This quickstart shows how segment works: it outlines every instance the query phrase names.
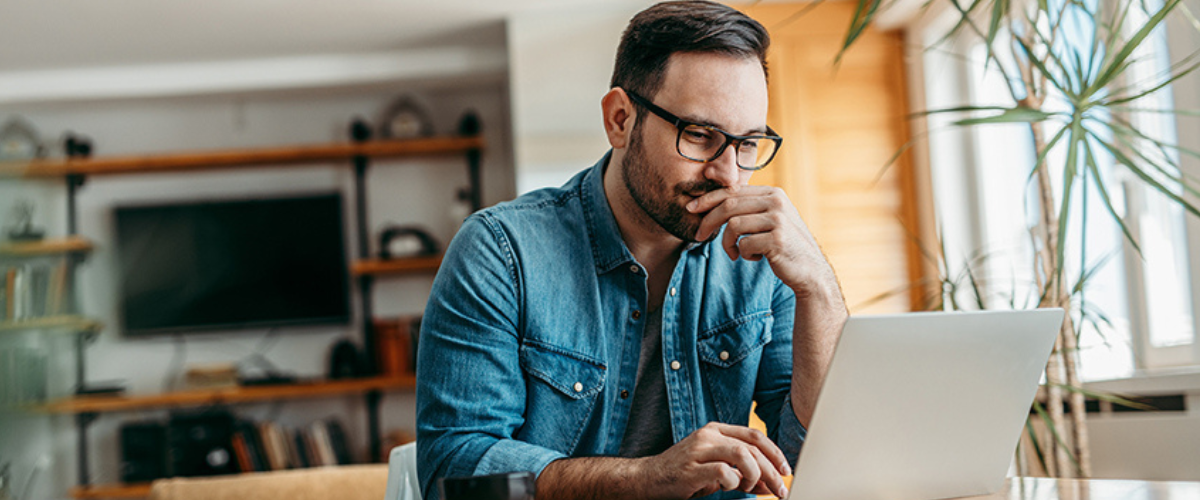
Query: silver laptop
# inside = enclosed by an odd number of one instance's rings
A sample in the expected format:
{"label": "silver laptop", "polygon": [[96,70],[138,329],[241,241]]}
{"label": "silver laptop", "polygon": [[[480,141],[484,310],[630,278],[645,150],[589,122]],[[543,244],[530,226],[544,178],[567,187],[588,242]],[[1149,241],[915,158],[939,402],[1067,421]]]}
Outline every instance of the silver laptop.
{"label": "silver laptop", "polygon": [[925,500],[989,494],[1001,489],[1064,314],[1062,309],[907,314],[851,317],[845,326],[823,386],[795,472],[788,500]]}

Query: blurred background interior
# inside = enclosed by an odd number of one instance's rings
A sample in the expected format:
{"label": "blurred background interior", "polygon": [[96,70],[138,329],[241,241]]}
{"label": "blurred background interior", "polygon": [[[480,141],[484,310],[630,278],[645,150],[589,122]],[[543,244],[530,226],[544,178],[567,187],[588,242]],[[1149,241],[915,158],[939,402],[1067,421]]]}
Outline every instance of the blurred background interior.
{"label": "blurred background interior", "polygon": [[[0,468],[13,498],[139,498],[151,479],[381,461],[391,447],[411,440],[414,426],[413,360],[424,304],[443,249],[467,214],[534,189],[560,185],[608,150],[598,114],[622,28],[648,2],[628,0],[352,0],[341,2],[200,2],[46,0],[6,3],[0,11]],[[946,17],[898,7],[878,19],[834,67],[855,3],[735,2],[772,32],[770,124],[787,139],[780,157],[751,181],[785,188],[836,268],[854,315],[928,310],[945,299],[943,275],[961,278],[969,266],[985,307],[1028,307],[1030,217],[1025,203],[1032,146],[1027,129],[1015,124],[960,129],[910,113],[941,107],[1013,103],[994,73],[986,70],[982,42],[964,34],[926,51],[945,31]],[[1153,411],[1093,401],[1088,414],[1095,477],[1200,480],[1200,219],[1124,178],[1116,178],[1121,216],[1134,224],[1145,258],[1137,257],[1101,204],[1086,205],[1088,232],[1089,299],[1103,317],[1080,330],[1080,372],[1088,389],[1140,397]],[[1166,115],[1145,126],[1199,149],[1196,121]],[[1200,82],[1190,76],[1162,94],[1165,107],[1200,108]],[[1160,50],[1188,55],[1200,42],[1166,27]],[[1183,168],[1200,175],[1194,158],[1183,158]]]}

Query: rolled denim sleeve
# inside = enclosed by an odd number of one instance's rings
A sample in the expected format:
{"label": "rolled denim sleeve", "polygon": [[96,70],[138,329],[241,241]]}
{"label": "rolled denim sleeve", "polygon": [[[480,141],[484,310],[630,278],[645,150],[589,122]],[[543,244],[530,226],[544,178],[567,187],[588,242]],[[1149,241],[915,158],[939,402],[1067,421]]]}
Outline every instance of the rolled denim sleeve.
{"label": "rolled denim sleeve", "polygon": [[791,404],[792,352],[795,306],[795,296],[791,289],[779,282],[776,287],[772,308],[774,319],[771,341],[766,345],[760,365],[755,389],[756,413],[766,426],[769,438],[783,451],[789,463],[794,467],[807,432],[796,416]]}
{"label": "rolled denim sleeve", "polygon": [[538,474],[549,462],[565,456],[558,452],[511,439],[524,423],[526,388],[519,362],[518,334],[520,293],[519,278],[512,249],[501,227],[482,213],[469,217],[449,246],[434,283],[425,312],[418,349],[417,426],[418,474],[423,497],[437,499],[436,480],[441,477],[480,475],[528,470]]}

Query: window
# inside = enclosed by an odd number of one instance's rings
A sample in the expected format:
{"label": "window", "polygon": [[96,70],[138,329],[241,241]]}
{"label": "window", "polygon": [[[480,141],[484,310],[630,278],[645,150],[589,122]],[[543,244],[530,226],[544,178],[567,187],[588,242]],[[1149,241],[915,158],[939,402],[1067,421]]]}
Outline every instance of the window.
{"label": "window", "polygon": [[[1194,345],[1197,317],[1191,291],[1200,275],[1190,269],[1185,210],[1106,157],[1098,157],[1099,168],[1115,209],[1138,239],[1142,256],[1129,244],[1095,188],[1076,184],[1071,211],[1065,271],[1072,286],[1084,276],[1083,311],[1073,315],[1080,335],[1080,377],[1087,381],[1131,376],[1136,369],[1200,364],[1199,348]],[[951,124],[964,116],[930,115],[926,125],[930,132],[928,152],[937,218],[950,276],[959,278],[957,303],[974,304],[976,289],[987,308],[1034,307],[1038,301],[1032,232],[1037,224],[1037,187],[1029,175],[1035,156],[1030,128],[1023,124],[989,125],[961,128]],[[910,52],[917,58],[914,69],[924,90],[914,109],[941,109],[962,106],[1013,106],[1013,96],[994,62],[986,64],[986,49],[982,40],[966,31],[930,49]],[[1166,36],[1160,29],[1131,72],[1131,80],[1152,88],[1170,67]],[[1174,116],[1162,113],[1139,113],[1126,118],[1149,136],[1173,143],[1176,139]],[[949,12],[928,22],[911,27],[910,39],[926,48],[941,40],[957,19],[957,13]],[[1090,26],[1075,18],[1076,25],[1064,31],[1069,43],[1085,44],[1091,41]],[[1141,105],[1150,108],[1175,107],[1170,87],[1153,94],[1158,103]],[[1065,149],[1061,147],[1047,159],[1050,166],[1066,164]],[[1140,19],[1132,18],[1126,26],[1144,26],[1145,12]],[[1047,106],[1068,106],[1051,95]],[[1058,124],[1045,129],[1047,140],[1057,131]],[[1061,192],[1061,174],[1053,178]],[[1003,65],[1011,54],[998,54]],[[1078,244],[1086,234],[1086,247]]]}

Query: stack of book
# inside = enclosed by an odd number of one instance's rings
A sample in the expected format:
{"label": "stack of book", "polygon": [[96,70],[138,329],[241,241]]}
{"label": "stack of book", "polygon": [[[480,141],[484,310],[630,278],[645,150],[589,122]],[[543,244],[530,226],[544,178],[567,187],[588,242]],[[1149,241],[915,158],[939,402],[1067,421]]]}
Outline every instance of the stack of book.
{"label": "stack of book", "polygon": [[69,308],[67,302],[67,293],[70,266],[64,261],[54,263],[27,263],[18,265],[0,266],[0,321],[17,321],[66,313]]}
{"label": "stack of book", "polygon": [[324,466],[346,465],[353,462],[344,429],[336,419],[315,422],[303,428],[293,429],[285,428],[274,422],[255,422],[243,421],[238,423],[232,438],[232,448],[240,472],[256,472]]}

